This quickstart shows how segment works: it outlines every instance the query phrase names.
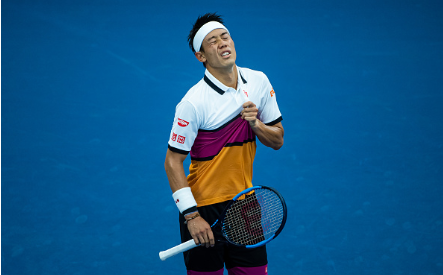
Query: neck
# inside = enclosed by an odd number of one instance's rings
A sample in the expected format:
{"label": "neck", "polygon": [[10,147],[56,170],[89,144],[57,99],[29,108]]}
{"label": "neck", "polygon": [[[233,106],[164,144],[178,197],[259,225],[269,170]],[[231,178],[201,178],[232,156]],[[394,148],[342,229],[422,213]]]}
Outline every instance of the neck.
{"label": "neck", "polygon": [[237,89],[238,78],[238,74],[236,65],[234,63],[233,67],[226,69],[221,69],[223,70],[213,68],[211,67],[207,67],[208,71],[218,80],[223,84],[228,87],[232,88]]}

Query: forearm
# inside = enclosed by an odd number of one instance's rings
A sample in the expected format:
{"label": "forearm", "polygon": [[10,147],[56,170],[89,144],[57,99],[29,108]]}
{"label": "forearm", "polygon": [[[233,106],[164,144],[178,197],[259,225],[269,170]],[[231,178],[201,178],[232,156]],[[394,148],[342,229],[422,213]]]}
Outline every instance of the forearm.
{"label": "forearm", "polygon": [[251,123],[251,127],[254,132],[262,144],[275,150],[279,149],[283,146],[284,140],[283,135],[284,137],[284,130],[280,122],[274,125],[270,126],[265,125],[264,123],[257,119],[256,119],[255,123]]}
{"label": "forearm", "polygon": [[194,198],[191,190],[188,185],[184,170],[183,162],[187,156],[182,154],[172,152],[168,149],[166,156],[165,165],[165,169],[171,189],[173,194],[173,198],[180,212],[185,215],[193,213],[197,211],[197,204]]}
{"label": "forearm", "polygon": [[186,157],[185,155],[181,156],[177,156],[177,154],[172,152],[169,149],[166,155],[165,164],[164,164],[170,187],[173,193],[182,188],[188,187],[188,185],[183,165],[183,162]]}
{"label": "forearm", "polygon": [[[180,211],[188,221],[188,229],[194,241],[198,245],[204,245],[207,247],[216,245],[210,225],[193,210],[197,210],[194,198],[189,193],[190,192],[183,188],[189,187],[187,181],[183,165],[186,155],[182,155],[168,150],[166,155],[165,164],[165,169],[172,192],[179,196],[180,200],[176,197],[173,196]],[[185,197],[181,194],[176,194],[183,191],[185,190]],[[193,201],[190,208],[187,206],[191,201]],[[190,195],[192,200],[188,199]],[[183,204],[185,205],[179,205],[178,203]],[[184,201],[188,201],[185,204]]]}
{"label": "forearm", "polygon": [[250,101],[243,103],[243,109],[241,113],[242,118],[248,121],[252,129],[262,144],[275,150],[277,150],[281,148],[284,142],[283,138],[284,134],[284,130],[281,121],[271,126],[266,125],[257,118],[258,113],[258,109],[254,103]]}

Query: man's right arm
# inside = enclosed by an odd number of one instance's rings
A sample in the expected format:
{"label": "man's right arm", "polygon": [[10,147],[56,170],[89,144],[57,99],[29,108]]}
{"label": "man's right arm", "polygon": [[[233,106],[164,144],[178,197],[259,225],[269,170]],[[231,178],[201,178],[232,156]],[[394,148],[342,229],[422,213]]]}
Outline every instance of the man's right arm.
{"label": "man's right arm", "polygon": [[169,149],[167,151],[165,162],[165,170],[169,181],[170,187],[173,193],[180,189],[184,188],[188,186],[187,180],[185,175],[183,163],[187,155],[182,154],[174,152]]}
{"label": "man's right arm", "polygon": [[[168,149],[166,154],[165,165],[165,170],[169,181],[170,187],[173,193],[185,187],[189,187],[187,181],[184,169],[183,163],[187,155],[182,154],[174,152]],[[209,224],[201,217],[198,217],[193,219],[187,223],[188,229],[192,237],[197,245],[214,246],[215,242],[214,238],[213,233]],[[185,216],[185,220],[188,217],[195,215],[196,214],[189,214]]]}

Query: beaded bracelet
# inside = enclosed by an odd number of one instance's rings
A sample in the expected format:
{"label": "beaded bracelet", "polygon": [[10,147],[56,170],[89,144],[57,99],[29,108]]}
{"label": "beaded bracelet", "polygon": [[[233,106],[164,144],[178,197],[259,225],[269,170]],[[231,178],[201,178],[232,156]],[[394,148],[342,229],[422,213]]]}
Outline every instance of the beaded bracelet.
{"label": "beaded bracelet", "polygon": [[196,215],[194,215],[194,216],[190,218],[185,220],[184,224],[187,224],[189,220],[190,222],[191,220],[196,218],[201,216],[200,215],[197,211]]}

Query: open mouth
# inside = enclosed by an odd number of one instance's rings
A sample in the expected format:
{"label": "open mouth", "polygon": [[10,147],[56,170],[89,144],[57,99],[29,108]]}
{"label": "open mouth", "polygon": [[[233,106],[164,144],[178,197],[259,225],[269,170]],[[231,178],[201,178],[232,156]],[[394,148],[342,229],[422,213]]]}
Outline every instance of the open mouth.
{"label": "open mouth", "polygon": [[230,57],[231,53],[230,51],[226,51],[222,52],[221,56],[224,58],[226,58]]}

